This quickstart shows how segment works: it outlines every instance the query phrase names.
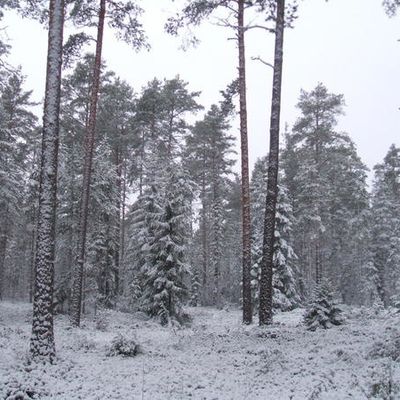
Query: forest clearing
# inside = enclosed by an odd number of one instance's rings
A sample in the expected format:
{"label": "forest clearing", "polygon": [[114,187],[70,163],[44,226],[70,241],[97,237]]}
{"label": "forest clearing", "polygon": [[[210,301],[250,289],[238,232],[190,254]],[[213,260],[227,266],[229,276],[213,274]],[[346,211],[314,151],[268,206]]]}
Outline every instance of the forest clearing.
{"label": "forest clearing", "polygon": [[[185,327],[162,327],[139,312],[139,315],[108,311],[95,320],[92,315],[85,316],[80,329],[71,329],[66,316],[58,316],[55,321],[55,334],[59,359],[55,365],[26,365],[31,313],[29,304],[1,303],[0,336],[0,398],[17,399],[9,396],[23,390],[40,395],[32,398],[66,400],[84,399],[89,400],[115,399],[148,400],[182,399],[211,400],[239,400],[368,399],[398,399],[400,395],[400,314],[394,310],[370,310],[363,308],[346,309],[347,323],[334,329],[308,332],[302,323],[303,309],[279,314],[271,327],[246,326],[241,323],[240,310],[233,308],[218,310],[210,308],[192,308],[188,311],[193,315],[193,322]],[[136,341],[142,348],[135,357],[107,356],[107,348],[118,334]]]}

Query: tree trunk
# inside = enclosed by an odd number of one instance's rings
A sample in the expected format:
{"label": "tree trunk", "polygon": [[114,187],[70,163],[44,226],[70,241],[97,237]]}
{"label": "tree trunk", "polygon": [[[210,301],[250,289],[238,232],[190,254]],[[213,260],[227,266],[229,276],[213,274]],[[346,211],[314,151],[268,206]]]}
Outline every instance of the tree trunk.
{"label": "tree trunk", "polygon": [[8,233],[6,227],[3,227],[5,228],[0,230],[0,300],[4,300],[3,299],[4,274],[5,260],[7,248],[8,238]]}
{"label": "tree trunk", "polygon": [[321,283],[322,279],[322,274],[320,248],[320,243],[319,236],[316,241],[315,248],[315,255],[316,275],[316,283],[317,285]]}
{"label": "tree trunk", "polygon": [[33,359],[38,359],[49,362],[53,361],[55,357],[55,347],[53,329],[53,295],[54,273],[55,227],[56,208],[58,148],[60,95],[62,56],[64,9],[64,0],[50,0],[50,4],[46,82],[42,140],[41,166],[40,171],[39,203],[35,263],[35,285],[33,303],[33,314],[32,333],[30,345],[30,353]]}
{"label": "tree trunk", "polygon": [[201,193],[200,197],[201,197],[202,206],[201,211],[201,234],[202,256],[202,280],[203,294],[207,284],[207,266],[208,262],[207,245],[207,232],[206,209],[206,197],[205,178],[203,173]]}
{"label": "tree trunk", "polygon": [[273,267],[274,237],[276,217],[276,206],[278,191],[277,180],[278,182],[279,154],[279,136],[280,122],[281,92],[283,53],[284,23],[285,0],[277,0],[277,9],[275,35],[274,71],[273,78],[270,130],[270,145],[268,161],[268,175],[266,204],[264,226],[263,253],[261,266],[259,318],[259,325],[272,324],[272,300],[273,290],[272,283]]}
{"label": "tree trunk", "polygon": [[78,253],[73,278],[73,291],[71,305],[71,324],[74,326],[79,326],[81,317],[82,289],[83,271],[85,255],[88,217],[88,208],[89,202],[92,164],[95,138],[96,120],[99,86],[100,82],[101,59],[104,25],[106,6],[106,0],[100,0],[100,6],[95,59],[89,111],[89,117],[85,137],[85,158],[83,176],[83,182],[80,214],[79,221]]}
{"label": "tree trunk", "polygon": [[210,262],[213,275],[213,283],[212,304],[215,306],[220,307],[222,303],[221,290],[221,258],[222,254],[221,249],[222,245],[221,241],[222,233],[221,219],[222,207],[219,187],[218,178],[215,172],[213,180],[213,202],[211,211],[212,227],[210,248],[211,258]]}
{"label": "tree trunk", "polygon": [[115,244],[116,246],[114,254],[114,267],[115,289],[115,297],[120,293],[120,272],[121,268],[120,264],[121,238],[121,225],[122,203],[122,184],[123,186],[122,177],[122,165],[123,155],[118,144],[115,150],[115,164],[117,177],[117,181],[116,183],[118,195],[117,202],[117,209],[115,217],[116,218],[115,225],[114,229],[112,231],[115,236]]}
{"label": "tree trunk", "polygon": [[[120,273],[125,274],[125,226],[126,204],[126,181],[127,177],[126,166],[126,158],[124,155],[122,163],[122,171],[123,169],[122,177],[121,200],[121,211],[120,222],[119,253],[119,261]],[[123,294],[125,288],[119,283],[119,289],[118,294]]]}
{"label": "tree trunk", "polygon": [[[31,235],[30,255],[29,270],[29,303],[33,303],[33,294],[35,275],[35,260],[36,238],[36,234],[35,229],[33,229]],[[36,208],[34,205],[33,210],[32,226],[36,226]]]}
{"label": "tree trunk", "polygon": [[240,125],[241,147],[241,175],[242,207],[242,277],[243,320],[243,324],[251,324],[252,320],[251,272],[251,244],[250,240],[251,232],[250,205],[249,175],[248,156],[247,110],[246,97],[246,71],[245,67],[244,16],[244,0],[238,0],[238,39],[239,61],[239,85],[240,107]]}

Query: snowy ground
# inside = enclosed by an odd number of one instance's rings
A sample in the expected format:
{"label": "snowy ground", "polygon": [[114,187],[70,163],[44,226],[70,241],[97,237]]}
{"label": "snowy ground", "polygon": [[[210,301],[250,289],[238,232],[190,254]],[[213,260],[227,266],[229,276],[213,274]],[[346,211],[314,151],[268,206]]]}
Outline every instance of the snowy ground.
{"label": "snowy ground", "polygon": [[[129,399],[138,400],[181,400],[186,399],[213,400],[336,399],[400,399],[400,314],[356,309],[347,310],[347,324],[326,331],[308,332],[301,324],[302,310],[277,315],[273,327],[260,329],[257,325],[243,327],[240,322],[240,310],[218,310],[206,308],[189,309],[194,318],[191,326],[181,329],[170,327],[164,328],[140,314],[135,315],[113,312],[102,317],[104,331],[97,329],[94,319],[88,315],[80,329],[70,329],[66,316],[57,316],[55,324],[58,362],[51,366],[28,366],[26,360],[30,331],[30,305],[4,303],[0,304],[0,399],[28,399],[32,398],[66,400],[82,399],[87,400]],[[144,351],[134,358],[106,357],[107,347],[117,333],[136,338]],[[18,392],[35,393],[24,397],[15,396]]]}

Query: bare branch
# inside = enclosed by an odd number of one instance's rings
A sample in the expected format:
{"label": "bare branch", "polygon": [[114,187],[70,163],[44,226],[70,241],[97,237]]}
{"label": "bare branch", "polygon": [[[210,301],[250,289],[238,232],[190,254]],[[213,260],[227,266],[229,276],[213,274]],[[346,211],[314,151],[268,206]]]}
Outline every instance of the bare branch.
{"label": "bare branch", "polygon": [[263,64],[274,69],[274,67],[271,63],[267,62],[264,60],[259,56],[255,56],[251,57],[251,61],[252,60],[260,61]]}
{"label": "bare branch", "polygon": [[245,27],[246,32],[247,31],[253,29],[261,29],[265,30],[270,33],[275,33],[275,29],[271,28],[267,27],[269,26],[260,25],[256,24],[257,25],[249,25]]}

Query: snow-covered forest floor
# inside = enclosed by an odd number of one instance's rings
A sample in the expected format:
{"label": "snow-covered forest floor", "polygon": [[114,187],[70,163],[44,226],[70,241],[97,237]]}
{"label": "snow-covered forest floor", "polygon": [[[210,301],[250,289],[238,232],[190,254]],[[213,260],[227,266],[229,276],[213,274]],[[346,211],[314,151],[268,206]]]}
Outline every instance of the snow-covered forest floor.
{"label": "snow-covered forest floor", "polygon": [[[309,333],[301,323],[303,310],[276,315],[273,327],[242,326],[240,309],[217,310],[209,308],[188,309],[194,321],[185,328],[163,327],[139,313],[133,314],[109,311],[96,320],[87,315],[80,329],[70,328],[67,316],[56,316],[55,329],[58,360],[51,366],[30,366],[26,364],[31,325],[31,309],[29,304],[1,302],[0,310],[0,399],[27,399],[31,398],[67,400],[82,399],[86,400],[129,399],[139,400],[228,399],[270,400],[279,399],[400,399],[400,313],[362,309],[346,309],[346,325]],[[107,356],[107,349],[114,337],[119,333],[136,340],[142,351],[134,357]],[[31,393],[31,397],[16,397],[17,391]]]}

